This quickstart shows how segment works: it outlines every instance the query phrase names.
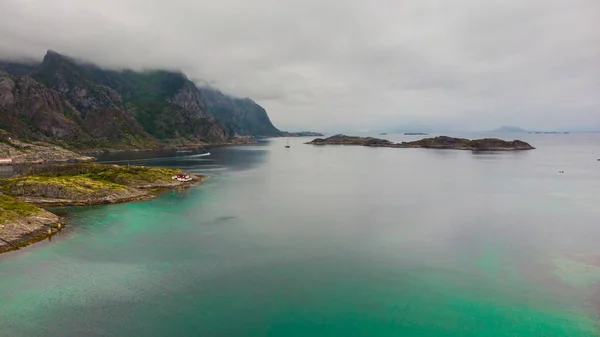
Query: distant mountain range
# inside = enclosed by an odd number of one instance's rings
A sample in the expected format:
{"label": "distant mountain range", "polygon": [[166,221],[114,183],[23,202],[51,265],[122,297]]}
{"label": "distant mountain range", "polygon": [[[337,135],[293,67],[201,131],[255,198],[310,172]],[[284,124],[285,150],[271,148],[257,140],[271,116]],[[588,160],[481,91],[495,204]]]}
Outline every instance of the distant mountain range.
{"label": "distant mountain range", "polygon": [[538,134],[568,134],[571,132],[557,131],[531,131],[523,129],[518,127],[512,126],[503,126],[499,128],[488,132],[491,133],[519,133]]}
{"label": "distant mountain range", "polygon": [[85,63],[49,50],[40,64],[21,62],[0,62],[0,129],[22,140],[45,141],[72,148],[146,148],[172,144],[195,143],[222,143],[233,137],[253,136],[258,137],[289,136],[296,134],[279,131],[271,122],[264,108],[249,98],[238,98],[227,95],[215,88],[197,86],[181,72],[159,70],[143,72],[106,70],[92,64]]}
{"label": "distant mountain range", "polygon": [[501,127],[496,129],[488,132],[495,133],[527,133],[530,132],[526,130],[519,127],[511,126],[503,126]]}

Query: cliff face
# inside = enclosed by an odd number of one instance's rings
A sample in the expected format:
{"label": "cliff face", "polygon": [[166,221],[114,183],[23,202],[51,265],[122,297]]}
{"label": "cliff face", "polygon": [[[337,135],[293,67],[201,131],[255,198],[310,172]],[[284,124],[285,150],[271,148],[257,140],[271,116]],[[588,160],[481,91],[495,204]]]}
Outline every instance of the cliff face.
{"label": "cliff face", "polygon": [[230,136],[281,136],[284,134],[273,125],[268,116],[265,109],[249,98],[238,98],[227,95],[214,88],[202,87],[200,89],[209,112],[217,119],[226,126]]}
{"label": "cliff face", "polygon": [[9,131],[16,137],[32,140],[45,141],[55,140],[60,141],[85,143],[90,141],[90,137],[81,129],[82,119],[80,113],[59,93],[48,88],[29,77],[16,77],[0,72],[0,128]]}
{"label": "cliff face", "polygon": [[226,95],[215,89],[199,88],[182,73],[166,71],[155,71],[143,72],[106,70],[90,64],[86,64],[49,50],[40,65],[0,62],[0,71],[13,73],[0,75],[0,127],[15,136],[26,140],[47,141],[74,148],[147,148],[180,141],[191,142],[222,143],[235,136],[281,136],[282,132],[274,127],[264,109],[250,99],[240,99]]}

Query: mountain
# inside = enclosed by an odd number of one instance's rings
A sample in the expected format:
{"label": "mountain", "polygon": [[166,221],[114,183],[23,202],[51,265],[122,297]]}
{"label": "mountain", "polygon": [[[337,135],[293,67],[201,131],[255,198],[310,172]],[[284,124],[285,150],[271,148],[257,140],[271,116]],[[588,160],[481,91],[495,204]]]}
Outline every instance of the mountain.
{"label": "mountain", "polygon": [[23,76],[30,75],[35,70],[38,65],[37,63],[27,62],[23,62],[1,61],[0,59],[0,71],[1,71],[17,76]]}
{"label": "mountain", "polygon": [[83,144],[90,145],[92,138],[82,129],[83,121],[80,113],[59,93],[48,88],[42,84],[29,77],[17,77],[0,72],[0,127],[16,137],[28,140],[41,141],[54,141],[60,143]]}
{"label": "mountain", "polygon": [[259,105],[250,98],[235,98],[222,93],[218,89],[210,87],[200,87],[199,89],[203,97],[209,112],[217,119],[226,126],[228,133],[232,136],[244,136],[248,135],[259,136],[280,136],[284,134],[272,124],[264,108]]}
{"label": "mountain", "polygon": [[494,130],[490,131],[490,133],[527,133],[528,131],[518,127],[512,126],[503,126]]}
{"label": "mountain", "polygon": [[175,143],[222,143],[235,136],[280,136],[284,134],[273,126],[265,110],[249,98],[238,98],[229,96],[214,88],[199,88],[181,72],[158,70],[142,72],[106,70],[92,64],[82,62],[49,50],[40,64],[0,62],[0,72],[9,73],[0,75],[0,128],[20,138],[58,143],[70,147],[93,148],[143,148]]}

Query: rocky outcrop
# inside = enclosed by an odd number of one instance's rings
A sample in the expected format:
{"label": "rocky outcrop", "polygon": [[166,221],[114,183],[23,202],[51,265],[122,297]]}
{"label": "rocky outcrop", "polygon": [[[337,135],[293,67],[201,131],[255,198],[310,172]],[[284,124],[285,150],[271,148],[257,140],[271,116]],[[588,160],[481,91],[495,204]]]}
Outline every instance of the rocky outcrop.
{"label": "rocky outcrop", "polygon": [[154,168],[137,166],[127,167],[89,163],[50,166],[33,169],[32,174],[6,179],[0,182],[0,190],[5,194],[36,205],[47,206],[88,205],[120,202],[143,199],[155,195],[152,189],[163,188],[187,187],[201,182],[205,178],[199,175],[189,174],[192,180],[188,182],[182,182],[172,179],[172,177],[183,172],[178,169]]}
{"label": "rocky outcrop", "polygon": [[395,144],[387,140],[371,137],[362,137],[348,136],[339,134],[324,139],[322,138],[317,138],[306,144],[321,145],[349,145],[372,146],[391,146]]}
{"label": "rocky outcrop", "polygon": [[443,136],[419,140],[410,142],[394,143],[388,140],[370,137],[355,137],[343,135],[337,135],[324,139],[318,138],[306,144],[319,145],[354,145],[376,147],[409,148],[455,149],[458,150],[484,151],[502,151],[525,150],[535,149],[529,144],[519,140],[509,141],[493,138],[489,138],[473,140]]}
{"label": "rocky outcrop", "polygon": [[18,249],[31,243],[39,241],[57,232],[60,227],[60,217],[52,213],[0,193],[0,253]]}
{"label": "rocky outcrop", "polygon": [[524,150],[535,149],[529,144],[519,140],[507,141],[495,138],[488,138],[472,140],[461,138],[456,138],[444,136],[433,137],[411,142],[403,142],[399,144],[399,147],[421,148],[446,149],[468,150],[477,151],[501,151]]}
{"label": "rocky outcrop", "polygon": [[0,180],[0,253],[16,249],[41,240],[52,235],[62,228],[61,219],[57,216],[40,208],[46,206],[88,205],[114,203],[145,199],[155,196],[159,189],[172,188],[184,188],[200,184],[206,177],[189,173],[191,180],[186,182],[175,181],[172,176],[183,173],[180,169],[153,168],[137,166],[127,167],[89,163],[49,166],[40,166],[37,173],[13,178]]}

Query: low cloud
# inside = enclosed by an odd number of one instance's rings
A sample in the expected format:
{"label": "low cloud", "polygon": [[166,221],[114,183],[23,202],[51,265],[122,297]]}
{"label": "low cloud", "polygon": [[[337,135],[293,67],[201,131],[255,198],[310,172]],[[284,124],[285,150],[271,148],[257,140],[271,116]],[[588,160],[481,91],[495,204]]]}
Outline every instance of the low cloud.
{"label": "low cloud", "polygon": [[276,124],[285,128],[342,129],[377,129],[415,124],[458,129],[487,129],[507,124],[534,129],[600,129],[600,28],[600,3],[596,0],[533,0],[529,1],[423,0],[394,1],[290,0],[220,1],[92,0],[4,0],[2,5],[3,19],[0,23],[0,58],[41,58],[48,48],[107,67],[141,69],[160,68],[182,70],[192,79],[207,82],[235,95],[251,97],[265,107]]}

